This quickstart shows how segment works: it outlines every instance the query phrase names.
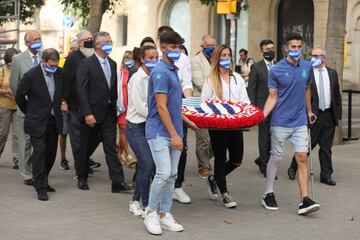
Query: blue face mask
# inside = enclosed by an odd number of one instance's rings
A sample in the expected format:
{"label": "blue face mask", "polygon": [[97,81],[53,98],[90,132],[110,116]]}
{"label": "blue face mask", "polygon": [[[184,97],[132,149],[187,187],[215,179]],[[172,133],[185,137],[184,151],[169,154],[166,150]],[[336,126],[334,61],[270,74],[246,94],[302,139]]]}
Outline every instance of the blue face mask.
{"label": "blue face mask", "polygon": [[113,47],[112,43],[102,43],[101,46],[101,48],[104,52],[105,53],[108,55],[111,53]]}
{"label": "blue face mask", "polygon": [[57,66],[49,66],[46,62],[44,65],[44,69],[47,74],[54,74],[57,70]]}
{"label": "blue face mask", "polygon": [[321,59],[319,58],[312,57],[311,59],[311,63],[314,68],[317,68],[323,63]]}
{"label": "blue face mask", "polygon": [[211,57],[214,49],[213,47],[206,47],[208,48],[203,48],[204,53],[209,57]]}
{"label": "blue face mask", "polygon": [[295,60],[299,60],[301,56],[301,53],[302,49],[297,50],[293,50],[289,49],[288,51],[288,55],[293,59]]}
{"label": "blue face mask", "polygon": [[35,41],[31,42],[31,43],[29,47],[36,52],[39,52],[41,50],[42,42],[40,41]]}
{"label": "blue face mask", "polygon": [[169,59],[173,62],[177,62],[179,59],[181,55],[181,51],[179,50],[166,50],[166,54]]}
{"label": "blue face mask", "polygon": [[158,62],[157,60],[152,60],[154,61],[150,60],[145,60],[145,63],[144,64],[148,70],[152,71],[155,66],[156,66]]}
{"label": "blue face mask", "polygon": [[225,57],[227,58],[221,58],[219,61],[219,65],[224,68],[226,69],[230,69],[232,63],[231,62],[231,58],[229,57]]}
{"label": "blue face mask", "polygon": [[134,65],[134,61],[130,59],[131,60],[126,60],[124,63],[125,66],[129,68],[132,68]]}

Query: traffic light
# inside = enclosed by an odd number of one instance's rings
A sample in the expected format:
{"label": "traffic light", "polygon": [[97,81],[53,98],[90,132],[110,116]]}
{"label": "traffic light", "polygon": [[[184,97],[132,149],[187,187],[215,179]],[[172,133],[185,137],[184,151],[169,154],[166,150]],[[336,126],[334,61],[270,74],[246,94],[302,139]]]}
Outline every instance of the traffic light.
{"label": "traffic light", "polygon": [[241,9],[241,0],[217,0],[217,14],[239,14]]}

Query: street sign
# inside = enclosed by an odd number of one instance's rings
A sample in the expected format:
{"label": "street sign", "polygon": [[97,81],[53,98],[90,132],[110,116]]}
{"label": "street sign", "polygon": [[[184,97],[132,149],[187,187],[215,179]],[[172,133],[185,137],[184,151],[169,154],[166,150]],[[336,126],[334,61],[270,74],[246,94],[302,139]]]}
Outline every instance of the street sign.
{"label": "street sign", "polygon": [[64,28],[68,29],[73,26],[73,20],[71,16],[64,16],[63,20],[63,24]]}

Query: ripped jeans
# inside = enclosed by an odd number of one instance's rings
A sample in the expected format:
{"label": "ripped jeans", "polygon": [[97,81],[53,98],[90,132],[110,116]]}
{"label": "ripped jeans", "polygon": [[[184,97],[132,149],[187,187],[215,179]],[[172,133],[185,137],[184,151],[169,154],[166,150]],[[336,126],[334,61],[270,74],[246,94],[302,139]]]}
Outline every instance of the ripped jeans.
{"label": "ripped jeans", "polygon": [[166,137],[158,136],[153,139],[148,139],[148,141],[152,155],[156,168],[156,173],[151,186],[149,198],[149,210],[152,211],[158,211],[158,210],[162,213],[170,213],[171,208],[172,204],[172,197],[174,189],[175,181],[177,177],[177,170],[181,151],[172,149],[171,146],[171,139]]}

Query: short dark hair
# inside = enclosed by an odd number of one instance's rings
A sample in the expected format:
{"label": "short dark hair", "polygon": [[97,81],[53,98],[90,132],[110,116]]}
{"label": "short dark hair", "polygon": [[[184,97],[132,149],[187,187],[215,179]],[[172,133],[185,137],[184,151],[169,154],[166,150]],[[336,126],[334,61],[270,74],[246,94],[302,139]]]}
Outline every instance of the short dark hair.
{"label": "short dark hair", "polygon": [[263,46],[270,44],[274,44],[275,43],[271,40],[269,39],[265,39],[261,41],[259,45],[261,49],[262,47]]}
{"label": "short dark hair", "polygon": [[160,44],[178,44],[180,45],[184,43],[184,39],[176,32],[172,31],[168,32],[165,32],[160,35]]}
{"label": "short dark hair", "polygon": [[146,54],[146,51],[151,50],[157,50],[155,47],[151,46],[147,45],[149,46],[145,46],[141,47],[141,57],[144,58]]}
{"label": "short dark hair", "polygon": [[144,38],[143,39],[140,44],[140,48],[141,47],[146,43],[153,43],[155,46],[155,41],[150,37],[148,36]]}
{"label": "short dark hair", "polygon": [[248,51],[247,50],[242,48],[242,49],[239,50],[239,54],[243,52],[246,56],[248,53]]}
{"label": "short dark hair", "polygon": [[180,45],[180,49],[185,51],[185,55],[189,56],[188,55],[188,51],[184,45],[182,45],[184,44]]}
{"label": "short dark hair", "polygon": [[286,42],[288,42],[292,40],[298,40],[303,41],[303,37],[298,33],[294,32],[289,33],[286,37]]}
{"label": "short dark hair", "polygon": [[17,49],[13,48],[9,48],[5,50],[4,56],[4,60],[5,64],[10,64],[12,61],[13,56],[19,53]]}
{"label": "short dark hair", "polygon": [[52,48],[47,48],[49,49],[45,49],[42,54],[42,59],[46,62],[48,62],[50,60],[55,61],[59,61],[60,58],[59,53],[56,49]]}
{"label": "short dark hair", "polygon": [[132,50],[133,58],[134,62],[135,62],[139,65],[141,61],[140,62],[141,54],[141,49],[137,47],[134,47],[133,52]]}
{"label": "short dark hair", "polygon": [[164,25],[164,26],[159,27],[157,33],[158,38],[162,33],[167,32],[174,32],[174,30],[169,26]]}

